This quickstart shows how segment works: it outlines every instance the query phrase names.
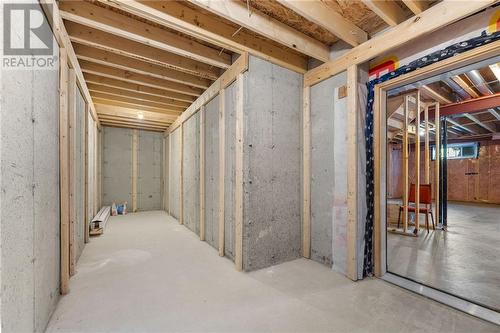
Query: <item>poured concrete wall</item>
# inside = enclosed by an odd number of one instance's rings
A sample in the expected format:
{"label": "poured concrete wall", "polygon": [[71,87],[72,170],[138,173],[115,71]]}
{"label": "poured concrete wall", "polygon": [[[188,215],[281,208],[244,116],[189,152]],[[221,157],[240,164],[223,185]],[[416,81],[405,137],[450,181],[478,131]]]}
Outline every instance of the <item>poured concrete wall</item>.
{"label": "poured concrete wall", "polygon": [[205,111],[205,197],[205,223],[206,241],[215,248],[218,248],[218,222],[219,212],[218,214],[219,204],[218,190],[219,174],[219,96],[217,96],[205,105]]}
{"label": "poured concrete wall", "polygon": [[164,137],[163,144],[163,159],[164,163],[163,172],[163,200],[164,204],[163,209],[166,211],[170,210],[169,209],[169,137],[168,135]]}
{"label": "poured concrete wall", "polygon": [[243,261],[245,270],[257,269],[300,257],[301,243],[301,218],[300,214],[301,200],[300,190],[301,166],[301,120],[303,80],[301,75],[254,57],[250,57],[249,69],[245,76],[244,124],[245,128],[244,163],[244,256]]}
{"label": "poured concrete wall", "polygon": [[103,148],[104,152],[103,161],[103,205],[111,205],[114,201],[116,204],[125,202],[132,203],[132,130],[123,128],[103,127],[104,134],[103,137]]}
{"label": "poured concrete wall", "polygon": [[179,219],[180,215],[180,172],[181,174],[180,166],[180,162],[181,156],[180,152],[181,136],[181,129],[177,128],[176,130],[172,132],[170,136],[171,142],[171,155],[172,161],[170,164],[170,174],[171,174],[169,195],[170,203],[170,214],[175,218]]}
{"label": "poured concrete wall", "polygon": [[76,96],[75,100],[76,104],[75,129],[75,141],[76,145],[75,150],[75,190],[74,194],[75,206],[74,245],[76,261],[80,256],[84,248],[85,216],[85,119],[86,113],[85,106],[85,102],[81,93],[78,87],[76,87]]}
{"label": "poured concrete wall", "polygon": [[138,130],[137,161],[137,208],[139,211],[158,210],[162,210],[162,160],[163,156],[162,147],[163,136],[162,133]]}
{"label": "poured concrete wall", "polygon": [[[6,333],[13,332],[43,332],[59,298],[59,224],[59,141],[58,137],[59,121],[59,73],[57,65],[55,70],[48,69],[38,70],[31,69],[9,70],[2,70],[1,80],[0,119],[0,166],[1,290],[1,331]],[[20,21],[13,29],[13,38],[22,38],[24,29]],[[59,53],[54,40],[55,54]]]}
{"label": "poured concrete wall", "polygon": [[183,146],[183,210],[184,213],[183,220],[184,225],[197,234],[199,234],[199,213],[200,209],[199,203],[200,197],[199,193],[200,187],[199,156],[200,146],[199,129],[200,123],[199,113],[197,112],[184,123],[183,133],[184,137]]}

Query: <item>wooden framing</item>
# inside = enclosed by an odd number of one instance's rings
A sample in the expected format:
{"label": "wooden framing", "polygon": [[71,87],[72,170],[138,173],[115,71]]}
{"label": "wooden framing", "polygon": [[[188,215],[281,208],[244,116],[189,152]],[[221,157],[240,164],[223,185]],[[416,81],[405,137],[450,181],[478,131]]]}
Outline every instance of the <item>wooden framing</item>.
{"label": "wooden framing", "polygon": [[230,55],[216,50],[205,45],[175,33],[160,28],[107,9],[82,1],[69,1],[59,3],[61,15],[64,19],[77,23],[141,43],[208,64],[221,68],[228,68],[231,62]]}
{"label": "wooden framing", "polygon": [[89,125],[88,120],[88,116],[90,111],[89,106],[86,102],[85,106],[84,121],[84,141],[85,150],[84,155],[85,153],[84,169],[85,175],[84,180],[85,186],[84,193],[85,197],[84,206],[85,206],[84,211],[84,242],[87,243],[89,242],[89,228],[90,218],[88,210],[89,200],[88,201],[89,193],[89,176],[88,178],[89,170],[89,156],[88,152],[89,150],[88,129]]}
{"label": "wooden framing", "polygon": [[219,95],[219,142],[219,182],[218,187],[219,201],[218,210],[219,208],[218,221],[218,239],[219,255],[224,257],[225,247],[225,88],[220,90]]}
{"label": "wooden framing", "polygon": [[429,8],[429,4],[427,1],[417,0],[402,0],[406,6],[407,7],[416,15],[420,14],[424,11]]}
{"label": "wooden framing", "polygon": [[138,130],[134,129],[132,132],[132,187],[132,212],[136,212],[137,210],[137,183],[138,171],[137,169],[138,165],[137,160],[138,138]]}
{"label": "wooden framing", "polygon": [[406,233],[408,229],[408,217],[409,219],[408,210],[408,193],[409,189],[408,174],[408,168],[409,152],[408,148],[409,144],[409,139],[408,135],[409,127],[409,96],[405,96],[404,118],[403,135],[403,168],[402,172],[403,178],[403,204],[404,208],[403,215],[403,232]]}
{"label": "wooden framing", "polygon": [[61,47],[59,51],[60,74],[59,83],[59,136],[60,194],[60,293],[64,295],[69,292],[70,262],[69,243],[69,226],[70,222],[69,207],[69,160],[68,105],[68,71],[67,52],[65,48]]}
{"label": "wooden framing", "polygon": [[199,165],[200,169],[199,179],[200,183],[199,199],[200,211],[199,209],[200,229],[200,240],[204,241],[206,236],[205,223],[205,106],[201,106],[199,111],[200,117],[199,133],[200,147],[199,153],[200,163]]}
{"label": "wooden framing", "polygon": [[183,185],[184,183],[183,178],[184,174],[183,167],[184,154],[183,150],[184,144],[184,124],[180,124],[182,125],[179,127],[180,133],[180,137],[179,141],[180,145],[180,169],[179,167],[180,173],[180,187],[179,185],[180,191],[180,207],[179,218],[179,222],[181,225],[184,224],[184,201],[183,203],[184,191]]}
{"label": "wooden framing", "polygon": [[440,159],[441,153],[441,137],[440,132],[441,134],[440,113],[440,104],[436,102],[435,107],[435,145],[436,149],[435,170],[435,212],[436,224],[439,224],[440,218],[440,213],[439,209],[440,205],[440,190],[439,192],[440,184],[440,179],[441,157]]}
{"label": "wooden framing", "polygon": [[421,120],[420,122],[421,114],[421,96],[420,91],[418,89],[416,99],[417,99],[416,112],[416,118],[415,141],[415,201],[415,228],[417,236],[418,234],[419,230],[420,204],[420,149],[421,151],[420,142],[420,126]]}
{"label": "wooden framing", "polygon": [[68,115],[69,125],[69,245],[70,267],[70,276],[75,275],[75,266],[76,258],[75,247],[76,201],[76,187],[76,153],[75,155],[76,148],[76,75],[74,69],[70,68],[68,72]]}
{"label": "wooden framing", "polygon": [[161,103],[151,101],[141,100],[137,99],[133,97],[127,97],[103,92],[91,91],[91,96],[96,99],[112,101],[133,105],[135,105],[140,108],[158,109],[158,112],[169,114],[178,115],[186,109],[184,107],[168,105]]}
{"label": "wooden framing", "polygon": [[374,12],[381,18],[390,26],[395,26],[399,24],[405,20],[406,16],[404,12],[395,2],[391,1],[367,0],[362,0],[364,4]]}
{"label": "wooden framing", "polygon": [[309,1],[283,0],[276,0],[281,4],[327,30],[346,42],[352,46],[356,46],[368,40],[367,33],[351,22],[345,19],[341,14],[319,1]]}
{"label": "wooden framing", "polygon": [[411,18],[388,31],[379,35],[350,50],[343,55],[307,72],[304,77],[304,85],[309,86],[313,85],[345,70],[352,64],[362,64],[392,49],[400,46],[410,41],[448,25],[494,4],[497,0],[457,2],[444,1],[437,4],[417,16],[417,18]]}
{"label": "wooden framing", "polygon": [[303,183],[302,204],[302,223],[303,233],[302,231],[303,238],[302,242],[303,256],[305,258],[311,258],[311,202],[310,204],[311,196],[311,148],[311,121],[310,98],[310,87],[306,86],[303,90],[302,134],[303,155],[302,158]]}
{"label": "wooden framing", "polygon": [[166,135],[168,135],[169,141],[169,145],[168,152],[169,156],[168,158],[169,162],[168,175],[169,179],[168,186],[169,206],[168,207],[168,214],[171,215],[171,206],[170,202],[171,202],[170,198],[172,197],[171,189],[172,171],[172,137],[171,133],[169,133],[165,132]]}
{"label": "wooden framing", "polygon": [[238,271],[243,271],[243,214],[244,188],[243,159],[244,139],[244,78],[242,73],[239,73],[236,81],[237,87],[235,119],[236,117],[235,134],[235,183],[234,194],[235,196],[234,209],[235,232],[234,255],[235,266]]}
{"label": "wooden framing", "polygon": [[[385,248],[383,247],[385,243],[385,219],[386,215],[385,198],[386,185],[385,172],[386,120],[386,115],[381,113],[386,110],[386,103],[387,91],[399,87],[430,77],[436,76],[454,69],[466,66],[498,55],[498,49],[500,49],[500,41],[496,41],[441,61],[432,64],[409,73],[379,84],[374,87],[374,140],[373,144],[374,150],[374,187],[375,191],[374,196],[374,261],[375,275],[380,277],[385,274],[386,268]],[[435,132],[439,134],[440,130],[439,121],[435,121]],[[435,190],[438,191],[440,179],[436,178]],[[439,103],[435,107],[439,119],[440,110]],[[434,9],[433,6],[422,14],[426,14]],[[436,210],[436,220],[439,221],[438,211]],[[439,206],[439,197],[435,203]],[[439,173],[436,173],[435,177],[439,177]],[[435,142],[438,147],[440,142]]]}
{"label": "wooden framing", "polygon": [[122,109],[123,108],[128,109],[132,109],[142,113],[146,112],[151,113],[156,113],[160,115],[172,116],[176,116],[180,114],[180,111],[148,106],[145,106],[138,103],[126,102],[118,100],[118,98],[114,99],[115,98],[102,98],[100,94],[94,97],[94,101],[95,105],[106,105],[111,106]]}

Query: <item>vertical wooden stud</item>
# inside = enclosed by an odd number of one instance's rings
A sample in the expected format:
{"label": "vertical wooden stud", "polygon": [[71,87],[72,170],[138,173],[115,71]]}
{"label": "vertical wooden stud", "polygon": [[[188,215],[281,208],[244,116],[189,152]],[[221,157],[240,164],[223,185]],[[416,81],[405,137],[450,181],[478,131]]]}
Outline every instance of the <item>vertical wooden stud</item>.
{"label": "vertical wooden stud", "polygon": [[68,102],[69,136],[69,213],[70,217],[69,222],[69,240],[70,272],[70,276],[75,275],[75,263],[76,259],[75,246],[75,237],[76,203],[75,189],[76,183],[75,179],[76,173],[76,74],[74,69],[70,68],[68,72]]}
{"label": "vertical wooden stud", "polygon": [[409,96],[405,96],[404,116],[403,127],[403,164],[402,162],[403,170],[402,174],[403,176],[403,203],[404,207],[403,222],[403,230],[406,234],[408,227],[408,132],[409,128],[408,127],[409,105]]}
{"label": "vertical wooden stud", "polygon": [[[374,119],[373,126],[374,135],[373,140],[374,175],[374,260],[374,265],[375,275],[378,277],[382,276],[384,268],[383,268],[382,247],[384,245],[383,236],[386,232],[386,228],[382,228],[382,211],[381,198],[386,195],[382,191],[382,164],[382,147],[387,144],[382,129],[382,125],[386,120],[386,93],[377,86],[375,86],[375,100],[373,112]],[[381,113],[383,109],[384,114]]]}
{"label": "vertical wooden stud", "polygon": [[183,225],[184,219],[183,220],[184,213],[184,204],[183,200],[184,196],[184,191],[183,184],[184,186],[183,178],[184,174],[183,165],[184,154],[183,150],[184,144],[184,123],[181,123],[180,128],[179,126],[180,134],[179,132],[180,138],[180,162],[179,160],[180,166],[180,181],[179,179],[180,185],[180,202],[179,223]]}
{"label": "vertical wooden stud", "polygon": [[219,251],[219,255],[224,257],[225,239],[225,225],[224,221],[225,217],[225,201],[224,203],[225,195],[224,187],[225,169],[225,89],[221,89],[219,96],[219,185],[219,222],[218,235],[219,245],[218,243]]}
{"label": "vertical wooden stud", "polygon": [[436,204],[435,215],[436,219],[435,221],[436,225],[439,224],[440,216],[439,206],[440,204],[439,190],[440,180],[440,167],[441,145],[441,138],[440,131],[441,133],[440,114],[440,106],[439,102],[436,102],[435,107],[435,154],[436,152],[435,159],[435,206]]}
{"label": "vertical wooden stud", "polygon": [[138,132],[135,128],[132,131],[132,211],[135,212],[137,211],[137,179],[138,171],[137,160],[138,138]]}
{"label": "vertical wooden stud", "polygon": [[358,144],[357,140],[358,122],[358,67],[352,64],[347,70],[347,160],[348,164],[347,173],[347,260],[347,276],[353,280],[357,280],[357,222],[358,214],[357,210],[358,170]]}
{"label": "vertical wooden stud", "polygon": [[60,183],[60,279],[60,291],[63,295],[69,293],[69,202],[69,172],[68,168],[69,152],[68,123],[68,72],[67,53],[64,48],[60,48],[60,55],[59,59],[60,71],[59,102],[60,109],[59,112],[59,131]]}
{"label": "vertical wooden stud", "polygon": [[416,234],[418,235],[419,228],[420,206],[420,121],[421,103],[420,98],[421,100],[420,90],[418,90],[416,96],[416,113],[415,148],[415,171],[416,175],[415,179],[415,226]]}
{"label": "vertical wooden stud", "polygon": [[88,175],[89,171],[89,156],[88,151],[89,147],[88,132],[88,125],[89,127],[88,119],[90,112],[90,106],[87,102],[85,105],[84,120],[84,142],[83,140],[85,146],[84,151],[85,155],[84,160],[85,158],[84,164],[85,186],[84,193],[85,197],[84,212],[85,219],[84,224],[84,242],[87,243],[89,242],[89,225],[91,217],[89,213],[89,202],[88,198],[89,194],[89,179]]}
{"label": "vertical wooden stud", "polygon": [[168,192],[169,200],[168,211],[169,215],[171,215],[171,211],[170,198],[172,198],[171,188],[172,176],[172,171],[171,173],[172,166],[171,168],[172,162],[172,136],[170,132],[169,132],[168,136],[169,140],[168,139],[169,144],[168,153],[168,159],[169,163],[168,168]]}
{"label": "vertical wooden stud", "polygon": [[310,258],[311,254],[311,208],[310,204],[311,192],[310,184],[311,180],[311,171],[310,173],[311,163],[310,159],[311,153],[311,130],[310,107],[310,87],[308,86],[303,88],[303,106],[302,133],[303,155],[302,159],[303,167],[303,196],[302,200],[303,202],[302,213],[303,235],[303,257]]}
{"label": "vertical wooden stud", "polygon": [[236,136],[235,141],[235,200],[234,204],[235,224],[235,266],[238,271],[243,271],[243,205],[244,187],[243,162],[244,132],[243,133],[244,119],[244,77],[241,72],[237,77],[236,108],[235,112],[236,120],[235,132]]}
{"label": "vertical wooden stud", "polygon": [[199,209],[200,231],[200,240],[205,241],[205,179],[205,106],[203,105],[200,109],[200,125],[199,129],[200,143],[200,152],[199,150],[200,158],[200,165],[199,163],[200,171],[199,178],[200,180],[199,203],[200,211]]}
{"label": "vertical wooden stud", "polygon": [[425,140],[424,147],[425,160],[424,167],[425,168],[424,173],[424,180],[426,184],[430,184],[430,150],[429,129],[430,129],[429,124],[428,112],[429,110],[428,105],[425,105],[424,110],[425,129],[424,140]]}

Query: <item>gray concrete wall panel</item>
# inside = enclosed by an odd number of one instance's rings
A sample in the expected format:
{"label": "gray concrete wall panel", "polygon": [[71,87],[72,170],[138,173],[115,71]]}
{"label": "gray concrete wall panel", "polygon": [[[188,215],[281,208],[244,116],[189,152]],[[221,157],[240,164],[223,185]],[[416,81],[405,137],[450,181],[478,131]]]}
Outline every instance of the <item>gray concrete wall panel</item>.
{"label": "gray concrete wall panel", "polygon": [[199,158],[200,146],[199,133],[200,119],[198,111],[184,123],[183,164],[183,195],[184,225],[199,236],[199,213],[200,209],[199,202],[200,198],[199,194],[200,186]]}
{"label": "gray concrete wall panel", "polygon": [[161,187],[162,169],[162,160],[163,156],[162,147],[163,136],[162,133],[138,130],[137,161],[137,208],[139,211],[158,210],[162,210],[162,191]]}

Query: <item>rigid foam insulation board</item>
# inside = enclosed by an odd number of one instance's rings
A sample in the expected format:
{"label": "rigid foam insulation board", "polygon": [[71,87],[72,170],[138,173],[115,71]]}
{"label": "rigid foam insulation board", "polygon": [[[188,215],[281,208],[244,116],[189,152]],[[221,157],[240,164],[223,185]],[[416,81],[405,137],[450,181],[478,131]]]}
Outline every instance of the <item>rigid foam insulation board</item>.
{"label": "rigid foam insulation board", "polygon": [[110,205],[114,202],[117,204],[125,202],[132,203],[132,130],[123,128],[103,127],[104,134],[103,143],[104,147],[103,166],[103,205]]}
{"label": "rigid foam insulation board", "polygon": [[139,211],[158,210],[162,210],[162,161],[163,155],[162,148],[163,134],[149,131],[138,130],[137,159],[137,208]]}
{"label": "rigid foam insulation board", "polygon": [[180,183],[181,167],[180,163],[181,159],[180,149],[181,141],[181,131],[180,126],[170,134],[171,146],[171,155],[172,163],[170,164],[171,170],[171,176],[169,193],[170,203],[170,214],[174,217],[178,219],[180,218]]}
{"label": "rigid foam insulation board", "polygon": [[224,244],[225,250],[225,255],[232,260],[234,259],[234,245],[235,237],[234,220],[235,184],[235,149],[236,127],[235,107],[236,105],[236,92],[237,86],[235,82],[226,88],[225,93],[225,167],[224,190],[225,199],[224,202],[224,228],[225,240]]}
{"label": "rigid foam insulation board", "polygon": [[303,80],[301,75],[268,62],[251,56],[249,60],[249,69],[244,75],[245,80],[244,121],[244,216],[243,261],[245,270],[254,270],[297,258],[301,256],[301,217],[300,213],[301,201],[300,189],[301,169],[301,119]]}
{"label": "rigid foam insulation board", "polygon": [[[59,121],[59,75],[58,63],[54,69],[26,69],[2,71],[2,96],[9,96],[0,100],[2,118],[0,124],[0,179],[1,267],[1,332],[43,332],[59,298],[59,228],[60,224],[59,211],[59,141],[58,137]],[[24,22],[14,22],[11,28],[12,35],[19,43],[24,35]],[[58,55],[58,46],[54,40],[54,52]],[[50,27],[45,24],[41,26],[50,33]]]}
{"label": "rigid foam insulation board", "polygon": [[219,215],[218,211],[219,207],[219,193],[218,189],[219,175],[219,96],[216,97],[207,103],[204,110],[205,114],[205,202],[205,237],[207,242],[218,250],[218,231]]}
{"label": "rigid foam insulation board", "polygon": [[199,131],[200,121],[199,112],[197,112],[184,122],[183,133],[184,137],[183,148],[183,212],[183,221],[185,226],[198,235],[200,227],[199,218],[200,183],[199,171],[200,163],[199,154],[200,150],[199,143],[200,145]]}
{"label": "rigid foam insulation board", "polygon": [[342,95],[339,88],[346,85],[347,81],[346,73],[342,72],[311,87],[311,258],[319,262],[345,273],[347,242],[346,236],[347,214],[347,153],[346,149],[347,135],[346,124],[347,100],[346,96]]}
{"label": "rigid foam insulation board", "polygon": [[80,256],[84,248],[85,216],[85,119],[86,113],[85,106],[85,102],[81,93],[78,87],[75,87],[76,91],[76,96],[75,100],[76,104],[75,129],[75,141],[76,145],[75,154],[75,183],[74,181],[75,189],[74,193],[75,207],[74,242],[75,255],[76,261]]}

